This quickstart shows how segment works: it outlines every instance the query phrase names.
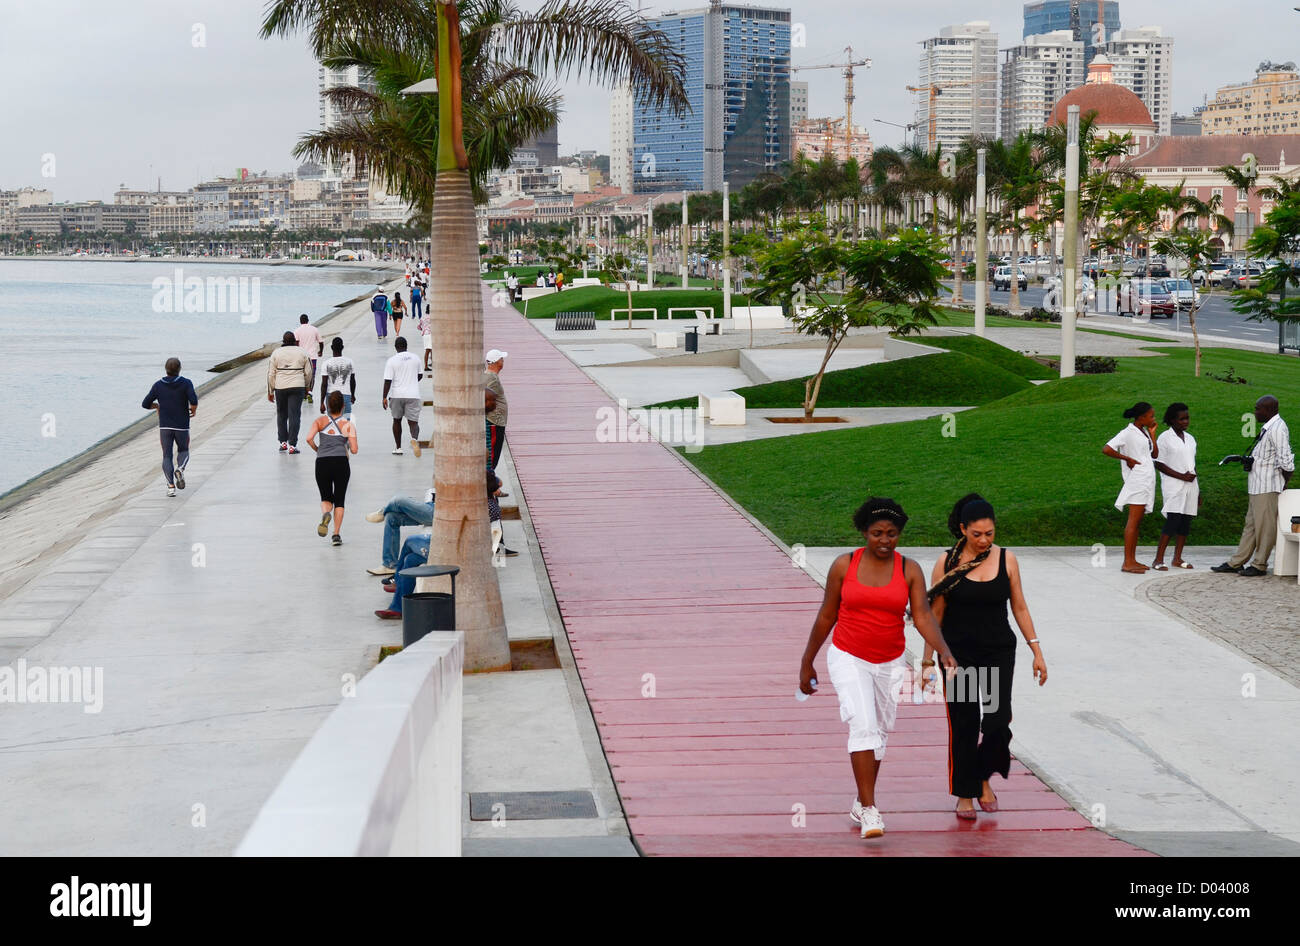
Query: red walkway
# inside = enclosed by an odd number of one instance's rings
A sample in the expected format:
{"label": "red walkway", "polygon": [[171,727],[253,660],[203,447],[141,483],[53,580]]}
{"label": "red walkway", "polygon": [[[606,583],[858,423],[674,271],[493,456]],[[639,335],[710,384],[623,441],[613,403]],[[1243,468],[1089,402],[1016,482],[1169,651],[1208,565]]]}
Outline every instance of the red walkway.
{"label": "red walkway", "polygon": [[[970,823],[956,820],[946,788],[946,728],[942,705],[903,705],[877,789],[888,832],[881,840],[863,841],[845,815],[855,793],[846,751],[847,735],[830,682],[807,703],[794,700],[799,659],[822,595],[820,587],[730,505],[658,443],[598,443],[599,409],[613,406],[607,395],[516,312],[486,305],[486,344],[510,353],[503,376],[510,407],[507,440],[599,732],[636,841],[648,855],[1115,855],[1141,852],[1094,829],[1018,762],[998,792],[1002,811]],[[829,682],[823,650],[817,678]]]}

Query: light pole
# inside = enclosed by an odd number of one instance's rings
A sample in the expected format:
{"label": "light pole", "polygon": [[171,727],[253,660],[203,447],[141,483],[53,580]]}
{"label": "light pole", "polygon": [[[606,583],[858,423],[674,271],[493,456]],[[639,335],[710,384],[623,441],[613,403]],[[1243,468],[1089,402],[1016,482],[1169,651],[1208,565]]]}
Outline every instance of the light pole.
{"label": "light pole", "polygon": [[[730,261],[730,217],[729,182],[724,180],[722,205],[723,225],[722,235],[723,239],[723,316],[726,320],[731,318],[731,284]],[[752,332],[752,317],[751,319],[751,334]]]}
{"label": "light pole", "polygon": [[976,262],[975,285],[975,312],[974,319],[976,334],[981,337],[985,335],[987,292],[987,218],[986,195],[986,148],[978,148],[977,153],[976,207]]}
{"label": "light pole", "polygon": [[689,269],[688,265],[689,239],[688,192],[683,191],[682,196],[681,250],[681,284],[684,289],[689,287]]}
{"label": "light pole", "polygon": [[653,209],[654,197],[652,196],[648,199],[647,208],[647,289],[653,289],[654,283],[654,234]]}
{"label": "light pole", "polygon": [[1062,352],[1059,376],[1066,378],[1075,375],[1075,340],[1077,319],[1076,306],[1076,291],[1078,243],[1079,177],[1079,105],[1070,105],[1067,114],[1067,139],[1064,202],[1064,231],[1062,297]]}

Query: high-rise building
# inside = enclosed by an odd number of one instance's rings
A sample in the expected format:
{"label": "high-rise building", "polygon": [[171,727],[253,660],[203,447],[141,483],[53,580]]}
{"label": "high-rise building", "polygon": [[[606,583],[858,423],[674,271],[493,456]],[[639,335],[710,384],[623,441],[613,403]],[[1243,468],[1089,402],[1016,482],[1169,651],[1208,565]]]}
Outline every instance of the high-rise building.
{"label": "high-rise building", "polygon": [[624,85],[614,90],[611,101],[610,124],[611,149],[610,154],[610,184],[625,194],[633,193],[633,135],[634,103],[632,91],[629,86]]}
{"label": "high-rise building", "polygon": [[713,0],[709,7],[665,14],[652,21],[686,60],[685,86],[692,111],[679,117],[639,102],[635,104],[633,124],[634,186],[635,192],[719,191],[725,178],[736,189],[787,160],[790,152],[790,10],[726,4]]}
{"label": "high-rise building", "polygon": [[1199,115],[1204,135],[1300,134],[1300,77],[1294,62],[1278,63],[1267,62],[1260,63],[1253,81],[1225,86],[1218,90],[1214,100],[1207,103]]}
{"label": "high-rise building", "polygon": [[1134,92],[1148,108],[1156,125],[1157,135],[1171,135],[1172,94],[1173,37],[1165,36],[1159,27],[1148,26],[1137,29],[1121,30],[1109,38],[1102,50],[1112,65],[1114,82]]}
{"label": "high-rise building", "polygon": [[[338,127],[358,114],[355,110],[341,107],[326,94],[331,89],[341,87],[356,87],[373,93],[377,90],[373,77],[368,71],[356,66],[335,69],[321,66],[318,73],[320,124],[322,130],[327,131]],[[353,163],[337,162],[327,162],[325,170],[328,177],[336,179],[343,177],[366,176],[366,169]]]}
{"label": "high-rise building", "polygon": [[546,131],[525,141],[513,154],[512,163],[528,166],[552,166],[558,163],[558,122]]}
{"label": "high-rise building", "polygon": [[924,40],[919,63],[916,120],[916,134],[918,145],[931,148],[936,144],[946,151],[955,149],[963,140],[972,135],[996,136],[998,129],[998,35],[992,31],[987,20],[941,28],[938,36]]}
{"label": "high-rise building", "polygon": [[1046,34],[1027,36],[1021,45],[1005,50],[1002,72],[1001,138],[1010,144],[1021,132],[1045,128],[1055,104],[1066,92],[1082,84],[1085,76],[1083,43],[1074,39],[1070,30],[1058,30]]}
{"label": "high-rise building", "polygon": [[790,117],[792,127],[800,122],[808,120],[809,114],[808,108],[809,86],[808,81],[797,81],[790,84]]}
{"label": "high-rise building", "polygon": [[[1062,30],[1070,31],[1074,39],[1084,43],[1085,64],[1089,63],[1098,50],[1098,40],[1103,42],[1113,33],[1121,29],[1119,3],[1114,0],[1042,0],[1024,4],[1024,38]],[[1097,29],[1099,7],[1102,13],[1101,21],[1105,35],[1099,37]]]}

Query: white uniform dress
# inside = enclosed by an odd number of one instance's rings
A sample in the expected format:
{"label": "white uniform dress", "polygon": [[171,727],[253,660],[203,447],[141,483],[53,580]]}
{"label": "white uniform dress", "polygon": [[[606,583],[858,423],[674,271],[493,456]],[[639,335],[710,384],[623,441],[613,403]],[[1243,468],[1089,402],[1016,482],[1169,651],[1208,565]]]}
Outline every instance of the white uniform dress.
{"label": "white uniform dress", "polygon": [[1153,512],[1156,486],[1156,471],[1151,453],[1151,443],[1147,434],[1130,423],[1108,442],[1108,447],[1139,462],[1130,469],[1126,461],[1119,461],[1124,484],[1115,502],[1116,508],[1123,512],[1131,504],[1144,505],[1147,513]]}
{"label": "white uniform dress", "polygon": [[[1181,439],[1172,429],[1166,429],[1156,438],[1160,462],[1171,469],[1181,473],[1195,472],[1196,458],[1196,442],[1193,436],[1187,431]],[[1197,515],[1199,500],[1199,479],[1188,482],[1161,473],[1160,477],[1163,500],[1162,512],[1167,518],[1171,513],[1193,516]]]}

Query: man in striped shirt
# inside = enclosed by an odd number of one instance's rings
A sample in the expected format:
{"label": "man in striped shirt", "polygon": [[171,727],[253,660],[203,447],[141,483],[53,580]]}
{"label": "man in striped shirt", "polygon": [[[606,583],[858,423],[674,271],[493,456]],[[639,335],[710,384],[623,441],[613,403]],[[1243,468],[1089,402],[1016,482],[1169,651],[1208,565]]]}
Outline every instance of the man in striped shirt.
{"label": "man in striped shirt", "polygon": [[1247,577],[1266,576],[1268,560],[1276,542],[1279,493],[1285,489],[1294,470],[1294,456],[1289,439],[1289,429],[1279,414],[1279,402],[1274,396],[1267,395],[1260,398],[1255,404],[1255,419],[1261,425],[1255,442],[1247,456],[1254,464],[1249,464],[1248,481],[1249,504],[1241,541],[1236,551],[1226,562],[1211,569],[1216,572],[1234,572]]}

